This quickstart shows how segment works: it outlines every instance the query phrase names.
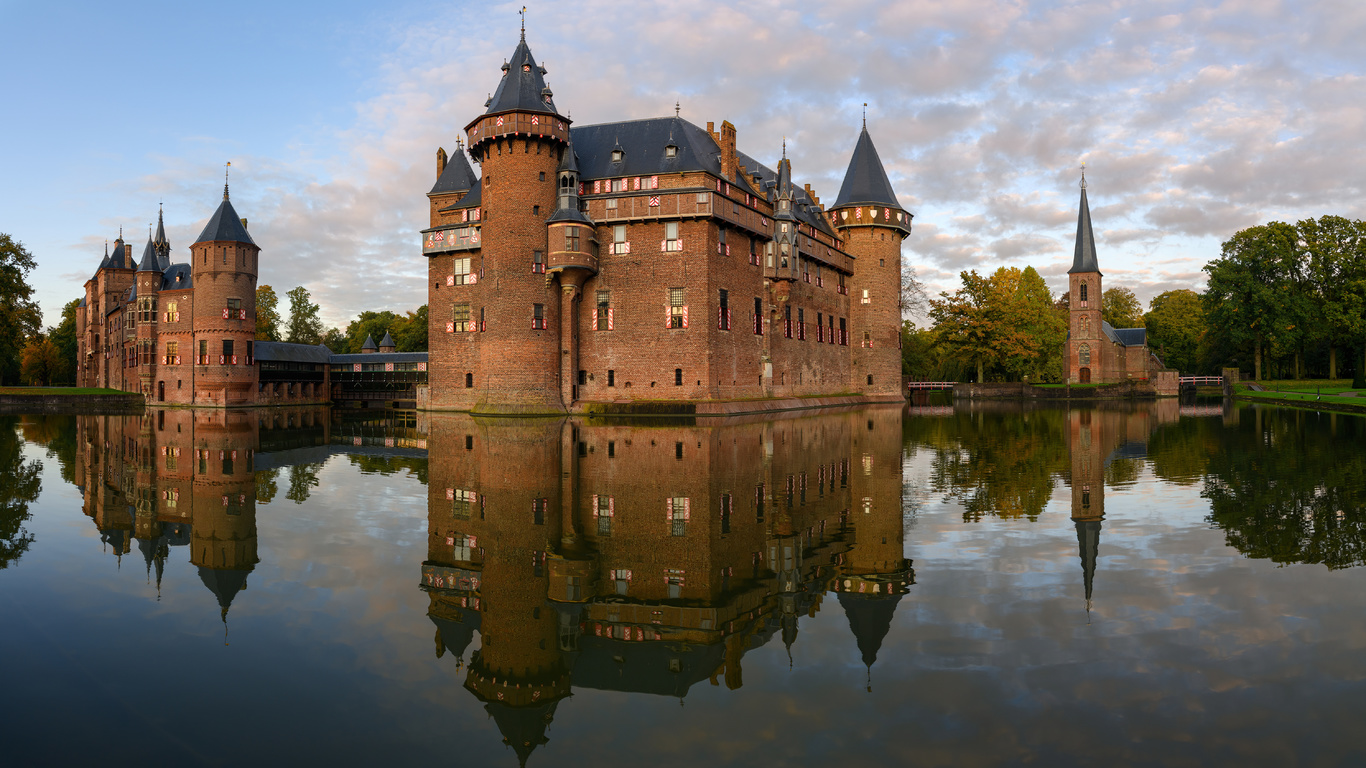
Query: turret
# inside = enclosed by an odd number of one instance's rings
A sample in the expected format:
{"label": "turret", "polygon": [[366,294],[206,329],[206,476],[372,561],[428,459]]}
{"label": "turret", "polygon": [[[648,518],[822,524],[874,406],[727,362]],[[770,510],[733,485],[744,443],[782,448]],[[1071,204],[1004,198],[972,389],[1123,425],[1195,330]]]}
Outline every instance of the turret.
{"label": "turret", "polygon": [[386,332],[378,347],[379,352],[384,353],[392,353],[396,351],[396,344],[390,333],[386,329]]}
{"label": "turret", "polygon": [[1102,344],[1109,342],[1103,336],[1101,305],[1102,287],[1102,274],[1099,269],[1087,195],[1087,186],[1083,171],[1080,183],[1080,196],[1073,265],[1069,270],[1069,335],[1065,353],[1065,362],[1069,383],[1088,383],[1105,380],[1106,374],[1101,364]]}
{"label": "turret", "polygon": [[136,333],[136,359],[140,390],[150,403],[153,396],[153,382],[156,377],[157,362],[156,358],[159,309],[158,296],[162,280],[162,269],[151,233],[145,247],[135,276],[136,294],[136,303],[126,311],[135,311]]}
{"label": "turret", "polygon": [[799,248],[798,237],[800,224],[795,214],[795,201],[792,186],[791,162],[786,155],[784,140],[783,155],[778,166],[774,210],[774,245],[776,253],[772,278],[795,281],[798,277],[799,261],[798,252]]}
{"label": "turret", "polygon": [[191,273],[195,291],[193,329],[195,386],[194,400],[195,404],[220,406],[245,402],[254,397],[255,370],[252,366],[252,347],[255,335],[255,297],[260,249],[248,233],[245,219],[239,217],[230,200],[228,186],[225,182],[223,200],[191,247]]}
{"label": "turret", "polygon": [[832,207],[831,217],[845,244],[845,249],[855,260],[851,285],[851,313],[848,343],[852,348],[851,387],[867,394],[901,397],[900,325],[901,321],[901,242],[910,233],[912,216],[900,206],[865,124],[858,139],[839,193]]}

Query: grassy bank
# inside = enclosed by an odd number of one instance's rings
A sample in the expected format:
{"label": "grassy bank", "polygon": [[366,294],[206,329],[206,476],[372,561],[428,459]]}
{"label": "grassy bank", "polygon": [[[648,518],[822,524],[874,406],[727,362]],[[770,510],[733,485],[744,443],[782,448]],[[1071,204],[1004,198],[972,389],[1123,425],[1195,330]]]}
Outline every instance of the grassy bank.
{"label": "grassy bank", "polygon": [[[1366,389],[1352,389],[1350,380],[1267,380],[1252,382],[1241,382],[1234,385],[1234,398],[1239,400],[1314,409],[1358,413],[1366,413]],[[1264,391],[1257,391],[1250,388],[1249,383],[1263,386]]]}
{"label": "grassy bank", "polygon": [[130,393],[112,389],[98,388],[63,387],[24,387],[0,387],[0,396],[66,397],[79,397],[95,395],[136,395],[136,393]]}

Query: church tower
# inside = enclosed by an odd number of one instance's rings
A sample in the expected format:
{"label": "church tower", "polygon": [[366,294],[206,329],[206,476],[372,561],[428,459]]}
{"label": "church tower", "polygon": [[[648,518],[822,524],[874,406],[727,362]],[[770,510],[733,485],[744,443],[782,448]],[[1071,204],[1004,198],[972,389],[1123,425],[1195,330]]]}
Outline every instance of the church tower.
{"label": "church tower", "polygon": [[[549,219],[556,210],[558,173],[569,138],[569,120],[558,112],[544,78],[546,70],[535,62],[523,35],[503,70],[502,80],[486,104],[486,112],[466,126],[469,153],[481,166],[480,192],[481,219],[495,224],[484,228],[480,253],[468,267],[476,280],[451,293],[451,303],[432,311],[449,312],[457,327],[432,346],[433,359],[456,368],[456,379],[474,392],[461,398],[459,406],[508,412],[562,410],[566,407],[561,392],[561,357],[570,351],[562,346],[561,325],[570,319],[561,316],[560,287],[546,270]],[[561,285],[575,286],[575,281],[565,275]],[[437,328],[448,319],[439,316]]]}
{"label": "church tower", "polygon": [[849,326],[844,340],[851,348],[850,386],[853,390],[872,395],[902,396],[900,339],[901,243],[910,233],[912,216],[900,206],[864,122],[839,193],[831,210],[832,220],[849,253],[855,260],[851,288]]}
{"label": "church tower", "polygon": [[1106,380],[1102,369],[1103,341],[1101,305],[1101,274],[1098,265],[1086,189],[1086,181],[1083,173],[1080,184],[1080,202],[1073,264],[1069,272],[1069,338],[1065,352],[1068,381],[1076,385]]}
{"label": "church tower", "polygon": [[194,404],[223,407],[232,404],[247,404],[255,399],[255,376],[252,364],[252,347],[255,334],[255,294],[257,282],[259,248],[248,233],[246,220],[240,218],[231,203],[226,181],[222,202],[192,246],[192,282],[195,288],[193,307]]}

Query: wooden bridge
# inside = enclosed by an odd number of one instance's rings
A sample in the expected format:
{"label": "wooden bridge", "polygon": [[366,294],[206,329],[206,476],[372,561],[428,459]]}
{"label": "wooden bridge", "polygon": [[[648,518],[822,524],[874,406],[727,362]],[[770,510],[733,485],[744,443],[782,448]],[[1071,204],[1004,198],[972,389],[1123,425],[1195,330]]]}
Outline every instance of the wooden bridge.
{"label": "wooden bridge", "polygon": [[1189,376],[1187,377],[1179,377],[1179,386],[1222,386],[1224,382],[1223,376]]}
{"label": "wooden bridge", "polygon": [[936,382],[926,381],[913,381],[907,383],[907,389],[912,391],[921,390],[952,390],[956,382],[950,382],[940,381]]}

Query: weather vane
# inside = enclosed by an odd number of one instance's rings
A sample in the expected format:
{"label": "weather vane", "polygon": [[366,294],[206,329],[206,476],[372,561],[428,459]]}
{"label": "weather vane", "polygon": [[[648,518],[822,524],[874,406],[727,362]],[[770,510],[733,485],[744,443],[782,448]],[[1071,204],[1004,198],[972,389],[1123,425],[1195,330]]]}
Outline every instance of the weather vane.
{"label": "weather vane", "polygon": [[868,103],[864,101],[863,105],[863,128],[867,129],[866,128],[866,115]]}
{"label": "weather vane", "polygon": [[1080,167],[1081,173],[1081,179],[1080,184],[1081,188],[1086,189],[1085,172],[1085,162],[1083,162]]}
{"label": "weather vane", "polygon": [[522,39],[525,40],[525,17],[527,9],[524,5],[519,12],[519,14],[521,17],[521,31]]}

